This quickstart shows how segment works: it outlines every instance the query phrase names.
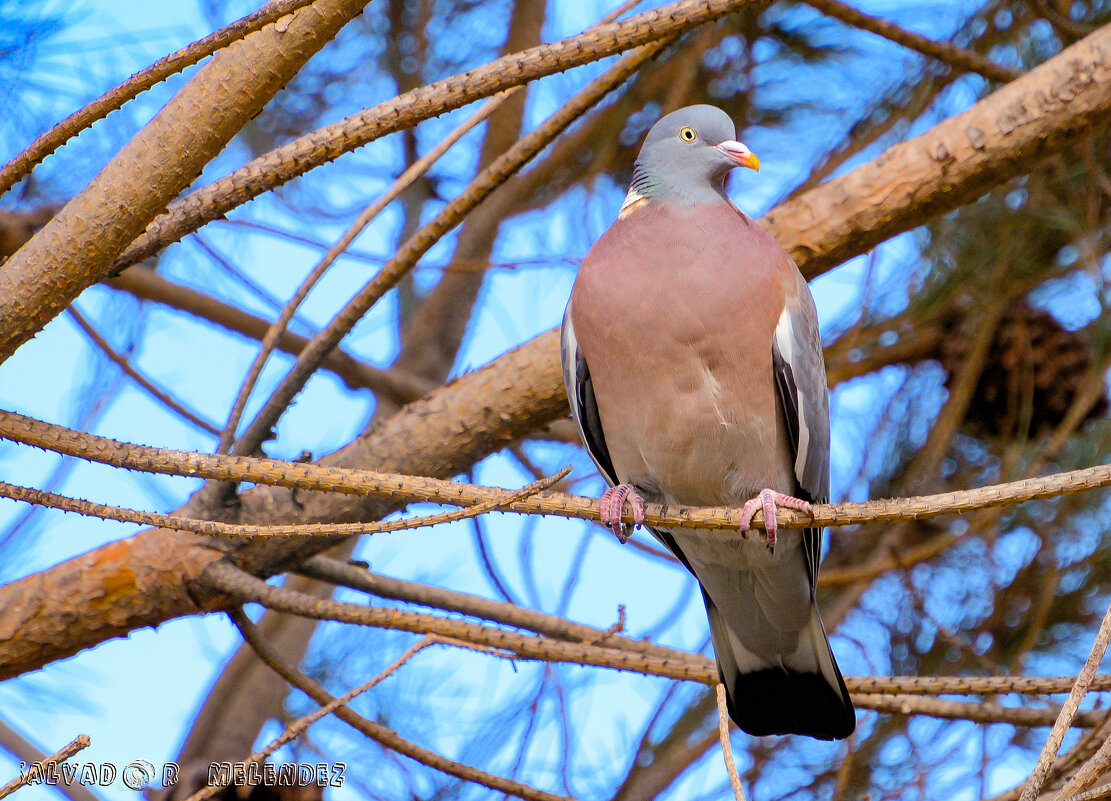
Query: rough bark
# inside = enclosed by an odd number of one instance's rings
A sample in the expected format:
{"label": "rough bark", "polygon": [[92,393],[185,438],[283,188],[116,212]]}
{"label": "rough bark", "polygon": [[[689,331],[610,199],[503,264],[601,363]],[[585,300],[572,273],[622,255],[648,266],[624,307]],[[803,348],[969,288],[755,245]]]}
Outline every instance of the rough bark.
{"label": "rough bark", "polygon": [[[811,277],[887,238],[915,226],[1031,168],[1039,156],[1048,156],[1047,141],[1058,147],[1080,138],[1111,113],[1110,80],[1111,28],[1106,26],[970,109],[914,140],[893,147],[872,163],[813,190],[769,214],[765,222]],[[186,588],[195,587],[205,564],[220,557],[196,538],[148,531],[0,589],[0,676],[14,676],[131,630],[202,610]],[[443,476],[453,474],[530,430],[566,413],[555,333],[549,332],[413,404],[326,460],[333,464]],[[384,510],[375,500],[312,494],[293,501],[286,491],[257,489],[243,496],[245,521],[330,521],[372,519]],[[255,546],[240,557],[274,572],[308,555],[304,546],[278,545]],[[940,150],[956,156],[938,160]]]}
{"label": "rough bark", "polygon": [[299,68],[361,10],[366,0],[323,0],[275,24],[249,35],[216,55],[103,170],[36,235],[0,267],[0,362],[7,358],[89,286],[109,277],[114,260],[166,207],[293,76]]}
{"label": "rough bark", "polygon": [[[0,676],[17,675],[139,627],[156,625],[177,616],[210,610],[206,598],[194,598],[193,591],[206,564],[223,556],[202,538],[181,536],[165,530],[151,530],[112,544],[0,588]],[[559,364],[548,358],[534,364],[537,343],[542,353],[556,349],[557,335],[550,333],[519,350],[508,353],[492,365],[462,377],[403,410],[363,438],[322,461],[341,466],[368,465],[420,474],[450,476],[530,431],[535,415],[550,420],[566,412],[566,401],[561,392],[540,397],[526,387],[554,387],[560,380]],[[374,519],[392,507],[366,498],[347,498],[337,505],[328,494],[256,490],[243,495],[243,520],[277,521]],[[281,547],[272,553],[241,554],[250,561],[278,559],[267,572],[279,570],[307,554],[282,553]]]}
{"label": "rough bark", "polygon": [[970,201],[1018,174],[1025,174],[1042,161],[1111,120],[1111,25],[1103,27],[960,114],[944,121],[919,137],[894,145],[870,163],[775,208],[763,220],[764,225],[787,249],[810,278],[890,238],[892,226],[902,231]]}

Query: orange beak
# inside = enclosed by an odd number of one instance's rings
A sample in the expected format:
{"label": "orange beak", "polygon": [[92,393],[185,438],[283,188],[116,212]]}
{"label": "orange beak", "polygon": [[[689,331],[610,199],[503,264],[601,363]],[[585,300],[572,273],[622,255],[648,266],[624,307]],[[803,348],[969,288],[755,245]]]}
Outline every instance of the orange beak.
{"label": "orange beak", "polygon": [[736,165],[753,169],[759,171],[759,159],[743,144],[734,140],[726,140],[717,145],[717,149],[720,151]]}

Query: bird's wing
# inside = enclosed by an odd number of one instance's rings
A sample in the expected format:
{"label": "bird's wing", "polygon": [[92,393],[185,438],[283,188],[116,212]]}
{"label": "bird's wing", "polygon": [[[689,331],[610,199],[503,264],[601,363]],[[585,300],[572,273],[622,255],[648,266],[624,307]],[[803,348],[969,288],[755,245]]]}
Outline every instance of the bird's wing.
{"label": "bird's wing", "polygon": [[[815,310],[811,296],[801,275],[798,280],[799,291],[788,297],[776,328],[773,343],[773,367],[779,402],[792,448],[798,496],[815,503],[827,503],[829,498],[830,466],[830,435],[827,384]],[[811,588],[815,587],[821,552],[821,531],[818,527],[804,530],[804,549]]]}
{"label": "bird's wing", "polygon": [[[620,483],[606,444],[588,365],[576,341],[572,320],[570,302],[565,312],[561,332],[561,350],[563,375],[572,415],[588,454],[609,485],[614,486]],[[693,575],[695,571],[669,531],[652,528],[650,530]]]}
{"label": "bird's wing", "polygon": [[585,358],[578,346],[572,322],[570,302],[565,312],[561,332],[562,370],[572,416],[589,455],[599,471],[612,487],[619,483],[605,440],[589,370]]}

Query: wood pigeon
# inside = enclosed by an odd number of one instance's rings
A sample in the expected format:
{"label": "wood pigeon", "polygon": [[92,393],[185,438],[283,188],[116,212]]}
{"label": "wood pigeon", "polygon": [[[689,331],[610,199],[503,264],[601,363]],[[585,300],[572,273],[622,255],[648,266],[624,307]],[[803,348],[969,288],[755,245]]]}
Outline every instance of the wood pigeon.
{"label": "wood pigeon", "polygon": [[[619,520],[625,501],[640,524],[646,501],[700,506],[743,505],[742,531],[656,530],[651,531],[690,571],[701,585],[721,680],[727,689],[729,714],[741,729],[753,735],[798,733],[821,739],[845,738],[855,730],[855,712],[829,644],[814,598],[823,532],[818,528],[776,531],[776,505],[809,511],[811,502],[828,502],[830,439],[827,384],[814,304],[806,283],[786,251],[729,200],[723,186],[726,174],[737,165],[759,169],[758,159],[738,140],[729,115],[714,106],[696,105],[665,115],[650,130],[639,154],[628,193],[617,220],[593,246],[581,265],[564,318],[562,333],[563,372],[573,416],[589,454],[610,486],[602,497],[601,520],[624,542],[632,531]],[[746,531],[758,507],[768,521],[763,542]]]}

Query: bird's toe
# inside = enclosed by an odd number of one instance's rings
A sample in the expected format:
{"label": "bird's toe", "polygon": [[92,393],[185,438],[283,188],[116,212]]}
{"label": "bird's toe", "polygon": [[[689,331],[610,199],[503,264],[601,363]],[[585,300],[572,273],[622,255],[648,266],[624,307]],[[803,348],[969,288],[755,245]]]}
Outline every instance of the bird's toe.
{"label": "bird's toe", "polygon": [[756,511],[761,510],[764,516],[765,525],[762,538],[769,549],[773,551],[777,541],[778,523],[776,513],[777,507],[790,508],[810,514],[812,510],[812,504],[805,500],[784,494],[766,487],[755,497],[746,502],[742,508],[742,514],[739,523],[742,532],[750,530],[752,521]]}
{"label": "bird's toe", "polygon": [[[645,516],[645,501],[631,484],[623,483],[606,490],[601,497],[599,517],[602,524],[609,528],[622,544],[626,543],[636,527],[644,524]],[[626,500],[631,504],[634,521],[632,525],[625,524],[622,520],[623,507]]]}

